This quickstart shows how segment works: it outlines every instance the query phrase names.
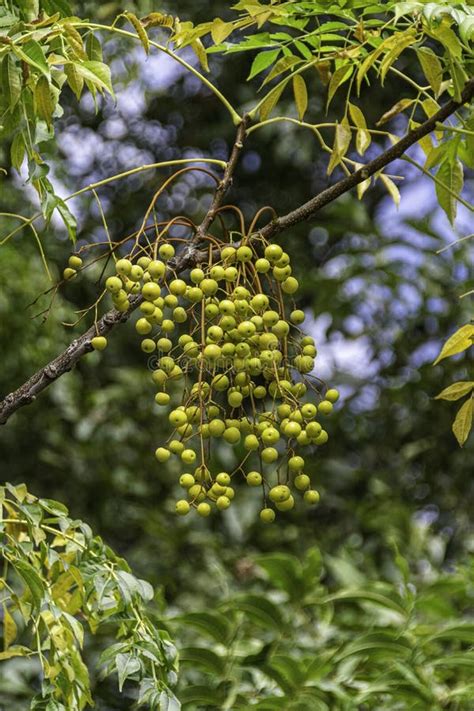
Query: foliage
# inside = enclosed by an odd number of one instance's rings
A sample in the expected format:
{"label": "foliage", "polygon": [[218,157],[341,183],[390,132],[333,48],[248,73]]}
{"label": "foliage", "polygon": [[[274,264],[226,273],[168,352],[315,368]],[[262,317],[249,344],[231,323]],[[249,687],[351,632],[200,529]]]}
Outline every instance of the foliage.
{"label": "foliage", "polygon": [[347,710],[362,707],[368,709],[419,709],[468,708],[473,696],[472,671],[474,660],[472,642],[474,629],[472,616],[461,617],[471,606],[472,567],[418,581],[410,573],[407,561],[397,552],[392,581],[372,580],[345,559],[321,555],[318,548],[311,546],[302,560],[283,552],[267,553],[241,562],[244,591],[231,593],[200,610],[176,617],[173,621],[174,632],[188,642],[181,647],[182,677],[181,697],[184,709],[290,709]]}
{"label": "foliage", "polygon": [[117,556],[81,521],[71,519],[65,506],[51,499],[39,499],[29,493],[24,485],[13,486],[7,483],[0,491],[0,498],[3,516],[1,520],[3,574],[1,580],[3,620],[3,650],[0,654],[2,662],[20,656],[40,663],[42,681],[40,690],[31,701],[31,708],[59,711],[76,711],[93,704],[87,667],[82,656],[86,629],[94,635],[102,625],[114,630],[117,641],[104,652],[101,662],[106,674],[117,673],[120,691],[128,679],[140,684],[139,704],[156,709],[180,707],[167,685],[175,681],[176,651],[168,636],[146,612],[146,605],[153,597],[153,589],[148,583],[133,576],[126,562]]}

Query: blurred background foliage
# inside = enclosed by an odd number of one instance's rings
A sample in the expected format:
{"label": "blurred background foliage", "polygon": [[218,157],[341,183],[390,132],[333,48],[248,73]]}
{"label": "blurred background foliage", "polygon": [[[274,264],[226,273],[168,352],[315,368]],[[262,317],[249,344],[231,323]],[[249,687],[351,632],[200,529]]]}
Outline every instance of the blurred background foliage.
{"label": "blurred background foliage", "polygon": [[[432,368],[431,364],[447,336],[471,317],[469,300],[458,297],[470,287],[473,241],[462,242],[438,254],[447,243],[469,232],[468,215],[461,209],[456,234],[437,208],[433,185],[401,163],[391,170],[404,177],[401,208],[398,213],[377,185],[360,202],[350,193],[320,213],[316,224],[299,226],[281,237],[300,281],[301,304],[318,344],[321,376],[340,388],[343,399],[329,425],[330,443],[309,464],[322,497],[317,509],[306,512],[295,510],[266,529],[258,522],[256,503],[244,494],[230,511],[207,520],[177,520],[173,510],[178,472],[158,464],[152,454],[166,428],[154,403],[150,374],[130,324],[115,330],[105,354],[92,353],[28,407],[20,410],[0,432],[2,479],[26,483],[32,493],[62,501],[128,560],[135,573],[155,585],[157,611],[167,619],[179,647],[216,646],[210,617],[200,625],[180,624],[180,616],[207,612],[224,618],[230,635],[238,632],[242,647],[236,654],[255,655],[253,679],[239,666],[243,688],[273,698],[276,688],[294,698],[294,683],[269,670],[268,650],[301,659],[331,648],[330,626],[338,626],[337,639],[353,641],[364,628],[381,626],[394,641],[401,620],[375,617],[372,609],[349,606],[341,616],[323,607],[306,611],[301,596],[278,584],[280,574],[273,571],[265,583],[265,560],[278,553],[290,556],[280,564],[293,581],[292,566],[306,565],[322,549],[325,564],[318,562],[311,591],[316,596],[356,586],[369,586],[380,580],[392,581],[391,596],[403,577],[395,562],[394,544],[399,547],[415,586],[436,586],[431,622],[472,614],[472,572],[463,569],[474,549],[474,535],[469,517],[473,509],[472,438],[461,451],[451,433],[453,406],[432,399],[450,381],[468,379],[469,353]],[[51,174],[62,195],[135,165],[199,154],[225,159],[234,131],[210,94],[163,56],[144,57],[141,49],[112,40],[106,50],[117,90],[117,102],[103,101],[97,113],[87,95],[78,105],[71,94],[58,127],[58,145],[50,147]],[[48,283],[32,237],[24,232],[0,247],[0,393],[6,394],[63,349],[81,329],[61,325],[74,319],[74,312],[95,300],[95,280],[83,278],[61,289],[47,318],[31,318],[49,306]],[[229,199],[240,206],[249,220],[260,206],[272,205],[282,214],[327,185],[326,162],[312,136],[280,124],[253,135],[243,154]],[[151,171],[108,186],[99,192],[111,233],[117,237],[133,232],[159,179]],[[191,173],[176,183],[159,204],[164,216],[180,213],[198,217],[208,202],[208,180]],[[247,58],[237,54],[230,59],[212,58],[219,83],[238,106],[248,101]],[[0,674],[0,709],[21,709],[33,670],[13,661]],[[420,693],[421,701],[394,700],[392,705],[351,705],[341,697],[305,699],[293,708],[438,708],[439,698]],[[74,201],[81,242],[105,239],[95,200],[86,195]],[[183,660],[183,694],[191,683],[209,689],[227,677],[211,658],[206,672],[189,651]],[[260,632],[248,607],[237,608],[236,596],[253,596],[274,602],[286,620]],[[32,212],[30,189],[14,176],[2,179],[0,210]],[[42,235],[52,273],[59,276],[71,247],[59,223]],[[106,19],[127,7],[142,16],[154,8],[151,2],[90,3],[77,3],[80,13]],[[394,81],[365,103],[374,120],[404,94]],[[130,698],[119,701],[106,683],[96,679],[99,709],[130,709]],[[180,0],[179,15],[204,20],[210,4]],[[211,700],[190,695],[185,709],[212,708]],[[471,708],[468,695],[439,708]],[[459,587],[452,609],[443,610],[451,585]],[[212,12],[225,18],[228,5],[218,1]],[[333,671],[344,679],[353,672],[350,666]],[[1,165],[8,164],[8,146],[1,146]],[[466,198],[473,196],[472,176],[466,183]],[[291,708],[274,701],[260,708]],[[2,236],[14,224],[2,219]],[[98,640],[89,649],[94,662]],[[420,683],[430,689],[429,673]],[[313,99],[323,111],[324,97]]]}

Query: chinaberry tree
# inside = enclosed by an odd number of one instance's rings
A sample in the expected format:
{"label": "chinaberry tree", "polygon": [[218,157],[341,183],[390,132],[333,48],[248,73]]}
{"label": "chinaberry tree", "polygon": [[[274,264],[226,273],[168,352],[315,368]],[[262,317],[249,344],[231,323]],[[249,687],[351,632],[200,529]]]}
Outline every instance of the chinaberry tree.
{"label": "chinaberry tree", "polygon": [[[308,506],[320,499],[304,469],[304,453],[327,442],[326,420],[339,396],[337,389],[319,380],[315,371],[316,343],[300,329],[305,317],[294,298],[299,285],[288,255],[276,240],[300,223],[315,221],[319,211],[353,189],[361,200],[376,182],[399,204],[396,168],[406,162],[432,179],[438,202],[453,223],[458,202],[473,210],[462,195],[464,167],[474,168],[473,66],[474,12],[468,4],[350,0],[312,2],[240,0],[228,16],[197,24],[158,11],[142,17],[125,10],[109,25],[76,16],[65,0],[6,1],[0,9],[1,136],[10,142],[11,168],[25,171],[38,196],[40,209],[35,215],[2,214],[18,224],[1,238],[2,245],[28,230],[37,242],[47,278],[49,274],[45,228],[59,214],[71,238],[72,250],[61,280],[50,285],[52,314],[57,290],[91,276],[100,284],[94,303],[85,306],[78,323],[89,323],[67,348],[0,401],[0,421],[2,425],[93,350],[103,351],[114,330],[138,313],[135,325],[146,365],[151,366],[155,401],[169,419],[170,437],[156,448],[155,457],[163,467],[172,456],[181,459],[183,497],[176,502],[176,513],[205,515],[231,506],[241,484],[254,487],[260,499],[262,524],[293,508],[299,495]],[[170,690],[175,678],[175,652],[165,632],[155,629],[144,608],[151,591],[82,524],[72,520],[61,504],[32,496],[22,486],[3,488],[4,657],[36,655],[45,681],[31,708],[79,709],[91,702],[87,672],[80,654],[83,632],[78,616],[84,616],[93,630],[105,620],[116,622],[118,642],[103,655],[106,667],[117,672],[120,685],[129,677],[140,680],[140,702],[155,708],[171,708],[178,703]],[[114,80],[107,63],[108,38],[140,44],[145,53],[162,52],[204,85],[236,132],[227,160],[198,156],[141,165],[78,189],[67,198],[58,197],[48,173],[45,145],[52,140],[66,90],[79,99],[87,91],[97,103],[114,100]],[[309,131],[327,160],[328,187],[283,215],[276,205],[263,205],[249,221],[239,205],[228,202],[243,148],[257,141],[269,125],[286,122],[295,131]],[[133,234],[111,235],[100,195],[101,187],[147,170],[157,173],[156,190]],[[170,187],[191,172],[209,182],[209,202],[204,214],[161,215],[160,200]],[[232,62],[235,52],[248,57],[249,98],[244,106],[233,106],[213,69],[214,62]],[[76,221],[69,201],[88,191],[95,197],[107,241],[76,240]],[[450,400],[465,398],[452,427],[461,446],[467,440],[472,423],[474,382],[464,380],[446,388],[438,397]],[[371,96],[392,81],[401,89],[396,103],[385,107],[374,126],[367,118]],[[474,326],[466,324],[447,341],[437,361],[468,349],[474,341]],[[228,446],[236,462],[228,471],[215,471],[213,449]],[[17,627],[12,612],[31,630],[31,646],[15,644]],[[279,109],[288,94],[293,98],[289,112]]]}

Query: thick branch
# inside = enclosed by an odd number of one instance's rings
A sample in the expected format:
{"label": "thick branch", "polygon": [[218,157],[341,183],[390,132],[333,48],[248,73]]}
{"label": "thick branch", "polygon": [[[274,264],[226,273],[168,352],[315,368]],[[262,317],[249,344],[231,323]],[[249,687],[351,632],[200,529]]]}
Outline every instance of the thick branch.
{"label": "thick branch", "polygon": [[[92,350],[91,341],[96,335],[106,335],[117,325],[126,321],[143,300],[140,294],[130,298],[130,307],[128,311],[123,313],[113,309],[107,312],[98,322],[70,344],[64,352],[38,371],[27,381],[16,390],[5,397],[0,403],[0,425],[5,424],[12,414],[22,407],[32,402],[38,394],[67,372],[71,370],[82,357]],[[169,263],[169,273],[179,273],[199,263],[206,256],[199,250],[199,242],[206,234],[215,217],[216,213],[232,183],[233,174],[244,142],[248,117],[244,117],[238,128],[236,138],[222,179],[216,189],[210,206],[196,232],[191,244]]]}
{"label": "thick branch", "polygon": [[260,234],[267,239],[298,223],[311,219],[319,210],[367,179],[388,165],[396,159],[402,157],[406,150],[437,128],[437,124],[444,121],[464,104],[468,103],[474,97],[474,78],[465,85],[461,95],[461,102],[451,100],[441,107],[433,116],[416,128],[406,134],[402,139],[361,168],[323,191],[302,205],[287,214],[272,221],[260,230]]}

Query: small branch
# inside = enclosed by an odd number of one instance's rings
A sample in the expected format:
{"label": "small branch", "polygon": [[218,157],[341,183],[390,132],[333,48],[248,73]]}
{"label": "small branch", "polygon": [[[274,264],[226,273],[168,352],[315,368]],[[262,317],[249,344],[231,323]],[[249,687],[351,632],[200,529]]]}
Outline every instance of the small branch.
{"label": "small branch", "polygon": [[438,124],[444,121],[464,104],[468,103],[474,97],[474,78],[465,84],[460,102],[451,100],[444,105],[430,118],[422,124],[408,133],[394,145],[361,168],[323,191],[299,207],[285,215],[267,224],[259,233],[267,239],[301,222],[311,219],[322,208],[367,179],[396,159],[401,158],[408,148],[433,131],[438,128]]}
{"label": "small branch", "polygon": [[199,242],[206,234],[215,217],[217,210],[222,204],[223,199],[232,184],[233,176],[246,135],[246,130],[250,120],[248,115],[244,115],[238,127],[236,136],[230,156],[225,169],[223,177],[218,186],[215,192],[210,206],[202,222],[197,229],[194,239],[195,242]]}
{"label": "small branch", "polygon": [[[102,316],[99,321],[71,343],[64,352],[38,371],[27,381],[16,390],[5,397],[0,403],[0,425],[5,424],[12,414],[22,407],[31,403],[39,393],[74,367],[81,358],[92,350],[91,341],[96,335],[105,336],[117,325],[128,320],[133,311],[137,309],[143,299],[140,294],[130,298],[130,307],[126,313],[112,309]],[[199,263],[208,254],[199,250],[198,243],[206,234],[215,217],[216,213],[232,183],[233,174],[242,148],[249,117],[244,117],[238,127],[236,138],[228,161],[225,168],[223,177],[215,191],[210,205],[190,244],[168,264],[169,273],[179,273]]]}

